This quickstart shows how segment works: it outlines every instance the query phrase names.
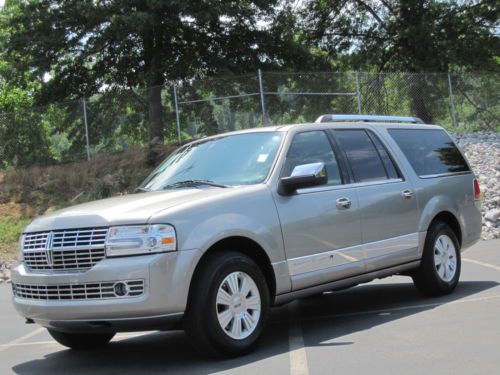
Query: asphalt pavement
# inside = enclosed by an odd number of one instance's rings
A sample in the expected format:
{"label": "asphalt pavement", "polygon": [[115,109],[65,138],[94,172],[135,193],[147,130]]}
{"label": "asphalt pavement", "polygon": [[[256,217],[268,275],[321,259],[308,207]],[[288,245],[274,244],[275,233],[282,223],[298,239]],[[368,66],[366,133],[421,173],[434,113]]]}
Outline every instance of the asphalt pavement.
{"label": "asphalt pavement", "polygon": [[301,300],[273,309],[269,323],[258,348],[250,355],[228,360],[212,360],[203,358],[193,350],[183,332],[147,332],[118,334],[109,346],[103,349],[80,352],[71,351],[53,341],[45,330],[35,325],[26,325],[11,306],[11,285],[0,285],[0,374],[143,374],[147,373],[178,374],[289,374],[293,375],[322,374],[500,374],[500,240],[479,243],[462,254],[463,259],[461,282],[452,295],[436,298],[426,298],[417,293],[408,277],[390,277],[340,292],[329,293]]}

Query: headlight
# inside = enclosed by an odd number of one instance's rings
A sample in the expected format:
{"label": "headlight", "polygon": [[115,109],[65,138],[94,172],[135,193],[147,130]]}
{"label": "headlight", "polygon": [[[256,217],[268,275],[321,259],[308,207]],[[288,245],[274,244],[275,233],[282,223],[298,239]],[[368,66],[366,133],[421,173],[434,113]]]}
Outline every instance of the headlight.
{"label": "headlight", "polygon": [[106,242],[106,253],[107,257],[130,255],[170,252],[176,250],[176,239],[175,230],[172,226],[164,224],[156,224],[158,225],[123,226],[110,228]]}

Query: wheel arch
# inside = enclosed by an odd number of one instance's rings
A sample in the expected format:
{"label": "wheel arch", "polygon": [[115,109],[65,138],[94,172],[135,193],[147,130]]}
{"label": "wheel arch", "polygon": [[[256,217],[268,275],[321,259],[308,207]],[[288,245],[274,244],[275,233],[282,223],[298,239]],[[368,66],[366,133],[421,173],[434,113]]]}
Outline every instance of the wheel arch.
{"label": "wheel arch", "polygon": [[459,221],[455,215],[449,211],[442,211],[437,213],[430,222],[428,228],[431,228],[431,226],[438,222],[443,222],[447,224],[452,230],[456,235],[459,242],[460,246],[462,245],[462,230]]}
{"label": "wheel arch", "polygon": [[234,251],[242,253],[252,259],[259,267],[263,273],[269,288],[271,304],[273,304],[276,294],[276,276],[270,259],[267,253],[261,245],[252,239],[239,235],[222,238],[210,246],[204,253],[198,262],[194,270],[189,289],[189,295],[191,295],[192,289],[195,283],[200,270],[211,255],[217,252],[230,251]]}

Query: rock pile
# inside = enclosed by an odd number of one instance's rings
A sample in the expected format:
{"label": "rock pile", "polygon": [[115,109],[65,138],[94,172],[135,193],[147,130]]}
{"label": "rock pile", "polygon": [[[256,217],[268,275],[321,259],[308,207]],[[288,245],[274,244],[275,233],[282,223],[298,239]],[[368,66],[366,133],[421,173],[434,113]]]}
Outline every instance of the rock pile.
{"label": "rock pile", "polygon": [[5,282],[10,283],[11,281],[11,277],[10,279],[11,274],[10,272],[11,264],[6,262],[0,261],[0,284],[1,284]]}
{"label": "rock pile", "polygon": [[464,151],[478,179],[483,196],[482,207],[483,222],[482,239],[487,240],[500,238],[500,133],[496,132],[478,132],[474,133],[454,133],[452,134],[460,148]]}

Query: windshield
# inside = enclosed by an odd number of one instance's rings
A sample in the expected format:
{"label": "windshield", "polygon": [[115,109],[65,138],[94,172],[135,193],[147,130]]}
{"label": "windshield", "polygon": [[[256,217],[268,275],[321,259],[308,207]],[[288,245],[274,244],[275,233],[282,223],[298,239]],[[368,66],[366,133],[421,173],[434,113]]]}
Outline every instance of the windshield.
{"label": "windshield", "polygon": [[282,139],[282,132],[256,132],[223,136],[189,144],[176,151],[161,164],[146,180],[141,186],[140,190],[162,190],[172,187],[187,186],[186,182],[208,182],[223,185],[249,185],[263,182],[267,176],[275,158]]}

